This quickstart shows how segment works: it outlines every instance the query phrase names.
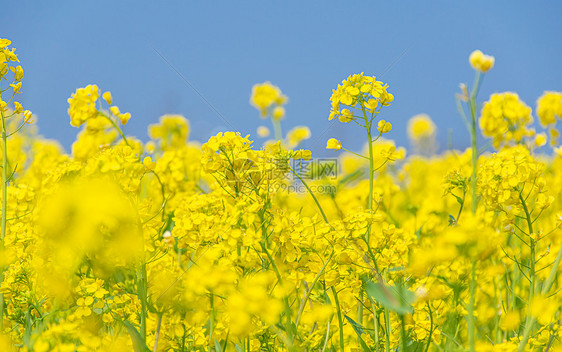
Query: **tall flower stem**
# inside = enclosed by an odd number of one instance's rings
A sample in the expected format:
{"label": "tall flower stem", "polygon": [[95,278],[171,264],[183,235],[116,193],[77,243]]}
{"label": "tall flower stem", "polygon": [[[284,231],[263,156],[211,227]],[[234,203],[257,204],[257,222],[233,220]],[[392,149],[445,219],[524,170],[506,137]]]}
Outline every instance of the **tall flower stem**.
{"label": "tall flower stem", "polygon": [[[2,206],[1,223],[0,246],[0,253],[3,253],[4,249],[4,239],[6,234],[7,212],[7,195],[8,177],[7,170],[8,166],[7,159],[7,136],[5,118],[4,112],[0,109],[1,118],[2,126]],[[3,329],[3,312],[5,303],[3,293],[0,293],[0,330]],[[4,270],[3,266],[0,270],[0,285],[3,281],[4,277]],[[0,94],[0,102],[1,100],[1,92]]]}
{"label": "tall flower stem", "polygon": [[[535,243],[533,227],[532,226],[533,222],[529,211],[524,198],[520,191],[519,196],[523,209],[525,213],[525,218],[527,222],[529,234],[530,257],[529,274],[529,295],[527,307],[527,315],[525,325],[524,333],[524,337],[519,347],[519,351],[522,351],[526,344],[535,322],[535,318],[531,317],[530,310],[531,303],[534,296],[535,284],[536,284],[535,259]],[[543,292],[546,287],[546,284],[543,288]],[[556,264],[554,268],[558,267]],[[559,263],[559,259],[557,258],[557,259]]]}
{"label": "tall flower stem", "polygon": [[[373,145],[371,130],[371,123],[367,117],[367,115],[364,107],[362,104],[362,110],[366,128],[368,138],[369,156],[369,188],[367,209],[372,211],[373,199],[373,194],[374,172]],[[371,229],[370,225],[369,225],[366,237],[368,243],[370,241]]]}
{"label": "tall flower stem", "polygon": [[476,112],[477,108],[476,99],[482,81],[481,79],[482,75],[480,71],[476,71],[475,83],[471,93],[469,102],[470,102],[471,123],[470,128],[471,137],[472,157],[472,175],[471,179],[472,197],[472,210],[473,214],[476,213],[477,203],[478,203],[476,186],[477,184],[477,165],[479,153],[478,149],[477,138],[477,131]]}
{"label": "tall flower stem", "polygon": [[344,352],[344,344],[343,323],[343,319],[340,305],[336,290],[334,286],[331,287],[331,288],[334,299],[336,305],[338,321],[339,325],[339,338],[340,352]]}
{"label": "tall flower stem", "polygon": [[280,119],[274,119],[272,116],[272,122],[274,130],[274,136],[275,140],[281,140],[282,138],[282,132],[281,123]]}
{"label": "tall flower stem", "polygon": [[470,295],[470,299],[468,307],[468,322],[467,320],[468,329],[469,347],[471,352],[475,352],[475,318],[474,314],[475,302],[476,280],[475,281],[476,271],[476,260],[473,259],[471,269],[470,288],[469,286]]}

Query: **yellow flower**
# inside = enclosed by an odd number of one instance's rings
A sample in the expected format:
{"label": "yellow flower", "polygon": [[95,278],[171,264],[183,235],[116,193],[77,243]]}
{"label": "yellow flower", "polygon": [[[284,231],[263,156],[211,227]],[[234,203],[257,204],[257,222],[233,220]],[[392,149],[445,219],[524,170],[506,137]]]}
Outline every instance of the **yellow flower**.
{"label": "yellow flower", "polygon": [[143,159],[143,164],[147,169],[152,171],[155,169],[156,163],[157,162],[154,162],[150,156],[148,156]]}
{"label": "yellow flower", "polygon": [[533,317],[537,318],[537,320],[540,324],[545,325],[553,322],[555,316],[558,311],[560,306],[556,298],[556,297],[549,298],[541,295],[536,295],[533,299],[530,305],[530,312]]}
{"label": "yellow flower", "polygon": [[89,85],[85,87],[77,89],[68,100],[69,106],[68,113],[70,117],[72,126],[78,127],[89,119],[98,115],[98,111],[96,108],[95,104],[100,95],[99,88],[95,85]]}
{"label": "yellow flower", "polygon": [[120,110],[118,106],[111,106],[110,109],[111,113],[116,116],[120,115]]}
{"label": "yellow flower", "polygon": [[537,101],[537,115],[539,118],[540,122],[543,126],[547,126],[556,123],[556,119],[562,119],[562,92],[546,91]]}
{"label": "yellow flower", "polygon": [[120,121],[122,124],[123,125],[127,124],[128,120],[131,118],[131,114],[127,112],[127,113],[117,115]]}
{"label": "yellow flower", "polygon": [[20,103],[16,101],[14,101],[14,105],[15,109],[14,112],[17,113],[21,113],[23,111],[23,107],[22,107],[21,103]]}
{"label": "yellow flower", "polygon": [[112,97],[111,92],[108,91],[103,93],[102,97],[106,102],[107,104],[111,105],[112,103]]}
{"label": "yellow flower", "polygon": [[338,150],[342,149],[342,145],[340,141],[334,138],[330,138],[327,142],[326,150],[327,149],[333,149]]}
{"label": "yellow flower", "polygon": [[427,114],[419,114],[414,116],[409,120],[408,125],[408,136],[413,140],[418,140],[430,137],[434,135],[436,129],[435,125],[431,119]]}
{"label": "yellow flower", "polygon": [[297,126],[288,132],[287,137],[288,148],[294,148],[304,140],[309,139],[311,135],[310,129],[306,126]]}
{"label": "yellow flower", "polygon": [[521,142],[524,137],[533,135],[535,133],[529,128],[533,121],[530,108],[524,102],[520,100],[517,94],[509,92],[491,94],[489,101],[484,104],[479,122],[480,127],[484,136],[493,138],[493,145],[497,148],[501,145]]}
{"label": "yellow flower", "polygon": [[534,142],[535,146],[540,147],[544,146],[547,142],[548,139],[546,133],[540,133],[536,135],[535,138]]}
{"label": "yellow flower", "polygon": [[[287,97],[283,95],[279,87],[273,85],[269,82],[265,82],[262,84],[257,84],[253,86],[250,101],[250,103],[260,111],[262,117],[266,118],[267,114],[267,109],[274,105],[281,105],[286,103]],[[284,116],[284,110],[278,110],[277,113],[278,117],[275,118],[279,119],[283,117],[281,116],[279,117],[280,112]]]}
{"label": "yellow flower", "polygon": [[22,67],[18,65],[16,68],[12,67],[10,68],[13,73],[14,73],[14,77],[15,81],[19,81],[23,79],[24,75],[23,69]]}
{"label": "yellow flower", "polygon": [[14,94],[19,94],[21,89],[22,83],[23,82],[19,82],[15,84],[11,84],[9,85],[13,88]]}
{"label": "yellow flower", "polygon": [[391,123],[384,121],[386,120],[380,120],[378,124],[378,132],[382,134],[387,133],[391,131],[392,127]]}
{"label": "yellow flower", "polygon": [[263,126],[260,126],[257,128],[257,132],[258,136],[264,138],[269,136],[270,135],[270,131],[267,127]]}
{"label": "yellow flower", "polygon": [[160,117],[160,123],[156,124],[151,124],[148,129],[148,133],[151,139],[160,140],[160,145],[163,150],[174,149],[179,147],[185,145],[190,132],[190,128],[189,121],[184,117],[180,115],[164,115]]}
{"label": "yellow flower", "polygon": [[343,123],[348,123],[352,121],[353,120],[353,116],[350,110],[348,109],[344,109],[341,111],[341,115],[339,117],[339,121]]}
{"label": "yellow flower", "polygon": [[32,112],[28,110],[26,110],[23,112],[24,116],[24,123],[29,124],[31,124],[33,122],[32,117]]}
{"label": "yellow flower", "polygon": [[11,41],[7,39],[0,38],[0,49],[4,49],[5,48],[11,44]]}
{"label": "yellow flower", "polygon": [[373,114],[379,113],[375,110],[378,105],[387,106],[394,100],[394,96],[386,91],[388,86],[382,82],[376,81],[376,77],[366,76],[363,73],[350,76],[345,80],[333,91],[330,100],[332,105],[329,117],[329,121],[337,117],[341,122],[348,123],[354,119],[353,115],[349,108],[355,108],[360,110],[364,109],[366,113]]}
{"label": "yellow flower", "polygon": [[494,65],[495,60],[493,56],[485,55],[479,50],[474,50],[470,55],[469,60],[471,65],[474,69],[485,73],[491,69]]}
{"label": "yellow flower", "polygon": [[276,106],[273,111],[272,118],[275,120],[281,120],[285,115],[285,109],[281,106]]}

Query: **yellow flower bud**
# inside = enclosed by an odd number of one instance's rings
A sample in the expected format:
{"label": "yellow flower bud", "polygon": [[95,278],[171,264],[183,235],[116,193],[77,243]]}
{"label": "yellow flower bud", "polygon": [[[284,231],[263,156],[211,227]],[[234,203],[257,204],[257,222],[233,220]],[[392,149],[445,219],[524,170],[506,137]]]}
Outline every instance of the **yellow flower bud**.
{"label": "yellow flower bud", "polygon": [[32,115],[31,111],[27,110],[26,110],[23,112],[24,116],[24,123],[29,124],[30,124],[34,121],[32,120]]}
{"label": "yellow flower bud", "polygon": [[384,121],[386,120],[380,120],[378,124],[378,132],[382,134],[387,133],[391,131],[392,127],[391,123]]}
{"label": "yellow flower bud", "polygon": [[23,107],[22,106],[19,102],[15,101],[14,100],[15,113],[21,113],[23,111]]}
{"label": "yellow flower bud", "polygon": [[353,120],[353,116],[351,111],[348,109],[344,109],[341,111],[341,115],[339,117],[340,122],[344,123],[348,123],[352,121]]}
{"label": "yellow flower bud", "polygon": [[102,97],[106,102],[107,104],[111,105],[112,103],[112,97],[111,92],[108,91],[103,93]]}
{"label": "yellow flower bud", "polygon": [[128,120],[131,118],[131,114],[127,112],[127,113],[117,115],[120,121],[122,124],[123,125],[127,124]]}
{"label": "yellow flower bud", "polygon": [[272,116],[274,120],[281,120],[285,115],[285,110],[282,106],[278,106],[274,108]]}
{"label": "yellow flower bud", "polygon": [[23,69],[22,67],[18,65],[16,68],[12,67],[9,69],[14,73],[14,77],[15,81],[21,81],[24,75]]}
{"label": "yellow flower bud", "polygon": [[471,65],[474,69],[485,73],[491,69],[494,65],[495,60],[493,56],[485,55],[479,50],[474,50],[469,57],[469,61]]}
{"label": "yellow flower bud", "polygon": [[111,113],[116,116],[120,115],[120,108],[119,110],[118,106],[111,106],[110,109]]}

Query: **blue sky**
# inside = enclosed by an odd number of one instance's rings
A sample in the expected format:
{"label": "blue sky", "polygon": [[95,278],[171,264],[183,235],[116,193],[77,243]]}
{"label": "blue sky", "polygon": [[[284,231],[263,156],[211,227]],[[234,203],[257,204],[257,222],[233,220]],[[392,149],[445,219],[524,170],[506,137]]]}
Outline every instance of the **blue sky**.
{"label": "blue sky", "polygon": [[[448,131],[452,130],[454,147],[466,148],[470,140],[456,109],[454,97],[460,82],[472,83],[474,74],[468,63],[468,56],[474,48],[495,56],[497,66],[486,76],[480,95],[481,103],[493,92],[516,91],[532,109],[543,90],[562,90],[562,39],[562,2],[472,1],[286,1],[217,1],[98,1],[48,2],[14,1],[3,4],[0,16],[0,37],[11,39],[25,71],[22,104],[36,114],[41,135],[59,140],[68,151],[78,131],[69,124],[67,99],[76,88],[95,83],[104,91],[111,90],[116,105],[133,114],[126,132],[147,141],[147,126],[166,113],[182,114],[191,121],[192,139],[203,141],[217,132],[231,129],[214,110],[215,109],[239,131],[256,137],[255,129],[262,123],[256,110],[248,104],[252,84],[270,81],[279,86],[290,99],[284,124],[285,131],[297,125],[309,125],[313,136],[305,145],[318,155],[331,155],[324,149],[327,138],[338,137],[351,149],[361,148],[364,134],[357,126],[328,122],[330,92],[349,74],[364,72],[388,83],[396,101],[383,112],[383,117],[395,126],[389,137],[407,147],[406,125],[409,118],[418,113],[428,113],[438,126],[438,139],[441,146],[446,146]],[[212,104],[212,108],[155,52],[159,52]]]}

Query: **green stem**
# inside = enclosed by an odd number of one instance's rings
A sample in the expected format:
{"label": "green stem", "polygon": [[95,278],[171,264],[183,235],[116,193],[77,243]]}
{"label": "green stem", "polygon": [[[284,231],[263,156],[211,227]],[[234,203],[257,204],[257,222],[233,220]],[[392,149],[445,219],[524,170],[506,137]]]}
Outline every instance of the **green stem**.
{"label": "green stem", "polygon": [[385,341],[385,350],[386,352],[390,352],[390,337],[391,331],[390,318],[390,314],[388,309],[384,308],[385,328],[386,329],[385,334],[386,332]]}
{"label": "green stem", "polygon": [[[373,192],[374,170],[373,148],[373,144],[371,132],[371,124],[367,117],[367,115],[364,106],[362,105],[363,114],[366,125],[366,129],[368,138],[369,154],[369,185],[368,202],[367,206],[368,210],[372,210],[373,200]],[[371,232],[369,225],[367,236],[367,241],[369,241]]]}
{"label": "green stem", "polygon": [[211,352],[212,348],[211,348],[213,341],[214,320],[215,318],[214,298],[214,297],[213,293],[210,293],[210,304],[211,312],[210,310],[209,330],[209,347],[208,345],[209,352]]}
{"label": "green stem", "polygon": [[339,327],[339,338],[340,352],[344,352],[344,343],[343,324],[343,320],[341,310],[336,290],[335,289],[333,285],[331,288],[334,299],[335,305],[336,303],[337,312]]}
{"label": "green stem", "polygon": [[278,119],[273,119],[272,117],[272,121],[274,132],[274,134],[275,140],[279,140],[278,141],[282,140],[282,134],[281,121]]}
{"label": "green stem", "polygon": [[329,222],[317,198],[312,191],[304,179],[292,168],[291,169],[292,171],[303,184],[315,202],[323,218],[326,223],[329,224]]}
{"label": "green stem", "polygon": [[472,210],[473,214],[476,213],[477,203],[478,203],[476,186],[477,184],[477,174],[478,150],[477,139],[476,108],[476,97],[480,87],[481,81],[481,74],[478,70],[476,73],[475,83],[470,97],[471,126],[471,130],[472,162],[472,175],[471,179],[472,195]]}
{"label": "green stem", "polygon": [[405,322],[404,315],[401,314],[400,316],[401,324],[401,351],[405,351],[407,350],[406,339],[406,335]]}
{"label": "green stem", "polygon": [[[547,295],[551,288],[557,275],[558,270],[562,257],[562,245],[561,245],[554,263],[551,269],[549,276],[545,282],[542,288],[541,293],[543,296]],[[523,337],[518,348],[518,352],[523,352],[529,339],[532,328],[537,318],[531,317],[529,324],[526,324]]]}
{"label": "green stem", "polygon": [[146,343],[146,334],[147,326],[146,328],[147,312],[147,290],[146,269],[146,265],[143,258],[143,261],[138,265],[137,270],[137,281],[138,279],[137,288],[139,299],[141,303],[140,322],[140,333],[144,343]]}
{"label": "green stem", "polygon": [[129,142],[128,141],[123,132],[115,122],[115,121],[108,116],[102,113],[99,113],[107,119],[109,120],[112,125],[117,131],[122,138],[126,145],[130,146]]}
{"label": "green stem", "polygon": [[158,312],[158,317],[157,326],[155,334],[155,339],[154,343],[153,352],[157,352],[158,348],[158,344],[161,326],[163,314],[161,311],[159,314]]}
{"label": "green stem", "polygon": [[306,303],[310,297],[311,293],[313,289],[320,277],[323,273],[328,264],[331,260],[334,254],[333,250],[332,252],[314,279],[310,287],[306,292],[305,296],[299,308],[295,322],[295,329],[297,329],[299,325],[300,321],[300,319],[304,310]]}
{"label": "green stem", "polygon": [[476,271],[476,260],[473,260],[472,263],[470,283],[470,299],[468,309],[468,334],[470,351],[473,352],[475,351],[475,317],[474,315],[475,301],[476,279],[475,281]]}
{"label": "green stem", "polygon": [[[4,113],[1,109],[0,111],[2,122],[2,165],[2,207],[0,239],[0,252],[3,252],[4,248],[4,239],[6,234],[7,212],[7,193],[8,179],[7,170],[8,166],[7,159],[7,138],[5,120]],[[3,328],[3,314],[5,302],[3,293],[0,293],[0,332]],[[0,269],[0,285],[3,281],[4,277],[4,269],[3,265]],[[1,100],[1,93],[0,95],[0,102]]]}
{"label": "green stem", "polygon": [[[529,298],[527,304],[527,314],[523,337],[518,348],[518,352],[522,352],[525,348],[536,320],[536,318],[531,316],[530,311],[532,300],[534,296],[535,276],[535,242],[531,216],[525,201],[520,191],[519,193],[519,197],[525,213],[528,227],[530,244],[531,255],[529,269]],[[559,251],[555,264],[552,269],[553,270],[557,270],[561,255]],[[550,287],[545,291],[552,283],[551,282],[543,287],[543,292],[547,293]],[[548,279],[550,280],[552,275],[552,270]],[[554,276],[557,275],[555,271]]]}
{"label": "green stem", "polygon": [[427,305],[430,319],[430,329],[429,334],[424,352],[428,352],[431,344],[432,339],[431,341],[433,330],[433,317],[431,307],[428,301]]}
{"label": "green stem", "polygon": [[357,156],[365,159],[370,159],[368,158],[363,155],[359,154],[347,149],[342,147],[341,149],[349,153],[353,154]]}
{"label": "green stem", "polygon": [[530,240],[529,242],[531,251],[529,281],[530,279],[529,296],[529,300],[528,304],[530,305],[532,299],[534,295],[535,277],[535,244],[534,233],[532,225],[532,219],[525,201],[522,195],[519,191],[519,198],[523,207],[526,217],[528,228]]}
{"label": "green stem", "polygon": [[[359,294],[359,301],[357,313],[357,323],[361,326],[363,326],[363,289],[361,286]],[[358,336],[358,340],[361,340],[360,336]]]}

